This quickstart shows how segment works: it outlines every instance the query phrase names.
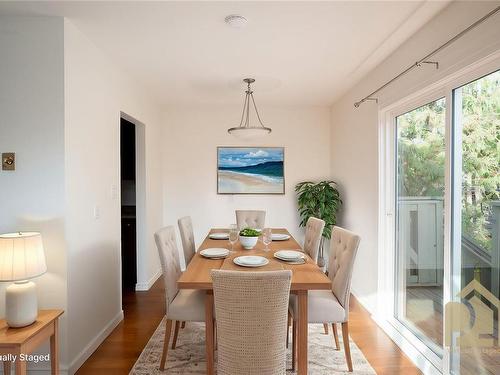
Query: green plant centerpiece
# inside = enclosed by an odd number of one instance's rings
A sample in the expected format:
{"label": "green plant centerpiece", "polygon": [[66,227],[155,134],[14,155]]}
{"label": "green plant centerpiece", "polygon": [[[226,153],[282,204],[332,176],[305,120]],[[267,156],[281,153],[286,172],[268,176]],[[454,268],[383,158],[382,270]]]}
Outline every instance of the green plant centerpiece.
{"label": "green plant centerpiece", "polygon": [[247,237],[259,237],[260,235],[260,231],[250,228],[246,228],[240,231],[240,236]]}
{"label": "green plant centerpiece", "polygon": [[243,248],[248,250],[253,248],[256,245],[261,232],[255,229],[249,228],[244,228],[246,229],[242,229],[239,233],[239,236],[240,242]]}
{"label": "green plant centerpiece", "polygon": [[325,225],[322,238],[320,244],[318,259],[318,265],[323,268],[325,264],[324,253],[324,239],[330,239],[333,227],[336,223],[337,213],[343,203],[334,181],[329,180],[315,183],[310,181],[300,182],[294,187],[297,194],[298,204],[298,209],[301,221],[299,226],[305,227],[307,222],[310,217],[315,217],[325,221]]}

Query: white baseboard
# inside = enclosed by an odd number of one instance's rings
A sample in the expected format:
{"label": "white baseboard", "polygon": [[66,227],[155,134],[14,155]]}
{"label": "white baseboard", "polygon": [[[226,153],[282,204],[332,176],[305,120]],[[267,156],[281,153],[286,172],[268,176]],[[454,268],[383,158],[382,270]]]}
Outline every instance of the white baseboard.
{"label": "white baseboard", "polygon": [[97,348],[109,335],[118,324],[122,321],[124,317],[123,310],[121,310],[99,333],[77,356],[71,363],[69,367],[68,374],[74,374],[92,354]]}
{"label": "white baseboard", "polygon": [[161,268],[157,270],[157,271],[147,282],[143,283],[136,283],[135,291],[148,291],[152,286],[158,279],[162,274],[162,272]]}
{"label": "white baseboard", "polygon": [[370,301],[368,298],[364,297],[360,294],[358,294],[351,286],[351,293],[357,300],[370,314],[371,315],[375,314],[375,309],[370,302],[372,302],[374,301]]}

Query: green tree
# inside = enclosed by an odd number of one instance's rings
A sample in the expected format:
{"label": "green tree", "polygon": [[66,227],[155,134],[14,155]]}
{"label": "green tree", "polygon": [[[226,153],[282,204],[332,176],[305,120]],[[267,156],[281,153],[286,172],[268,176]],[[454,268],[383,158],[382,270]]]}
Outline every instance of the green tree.
{"label": "green tree", "polygon": [[[455,114],[456,124],[462,124],[462,232],[485,249],[491,250],[491,234],[488,227],[491,216],[491,209],[488,203],[500,199],[500,70],[455,90],[456,103],[461,106]],[[403,197],[442,197],[444,193],[445,149],[445,98],[442,98],[397,117],[398,147],[398,196]]]}
{"label": "green tree", "polygon": [[398,146],[399,197],[442,197],[444,193],[445,133],[445,99],[440,99],[397,117]]}
{"label": "green tree", "polygon": [[485,249],[491,250],[491,234],[487,227],[491,214],[491,209],[487,202],[500,199],[500,176],[499,172],[500,158],[500,70],[492,74],[470,83],[457,90],[457,95],[462,97],[462,190],[462,227],[463,233],[473,239]]}

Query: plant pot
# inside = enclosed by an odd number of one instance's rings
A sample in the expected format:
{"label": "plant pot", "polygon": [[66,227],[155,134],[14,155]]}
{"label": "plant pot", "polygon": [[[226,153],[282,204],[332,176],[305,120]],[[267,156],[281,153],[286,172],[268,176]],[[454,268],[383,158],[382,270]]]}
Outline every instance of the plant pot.
{"label": "plant pot", "polygon": [[239,239],[241,244],[243,248],[249,250],[253,248],[257,243],[259,237],[249,237],[241,236],[240,234]]}

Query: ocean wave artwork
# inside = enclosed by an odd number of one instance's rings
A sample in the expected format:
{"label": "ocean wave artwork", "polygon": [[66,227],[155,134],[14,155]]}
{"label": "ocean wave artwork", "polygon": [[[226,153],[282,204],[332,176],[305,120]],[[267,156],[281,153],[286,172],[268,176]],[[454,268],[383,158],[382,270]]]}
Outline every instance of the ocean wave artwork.
{"label": "ocean wave artwork", "polygon": [[284,194],[284,147],[218,147],[217,154],[217,186],[219,194]]}

